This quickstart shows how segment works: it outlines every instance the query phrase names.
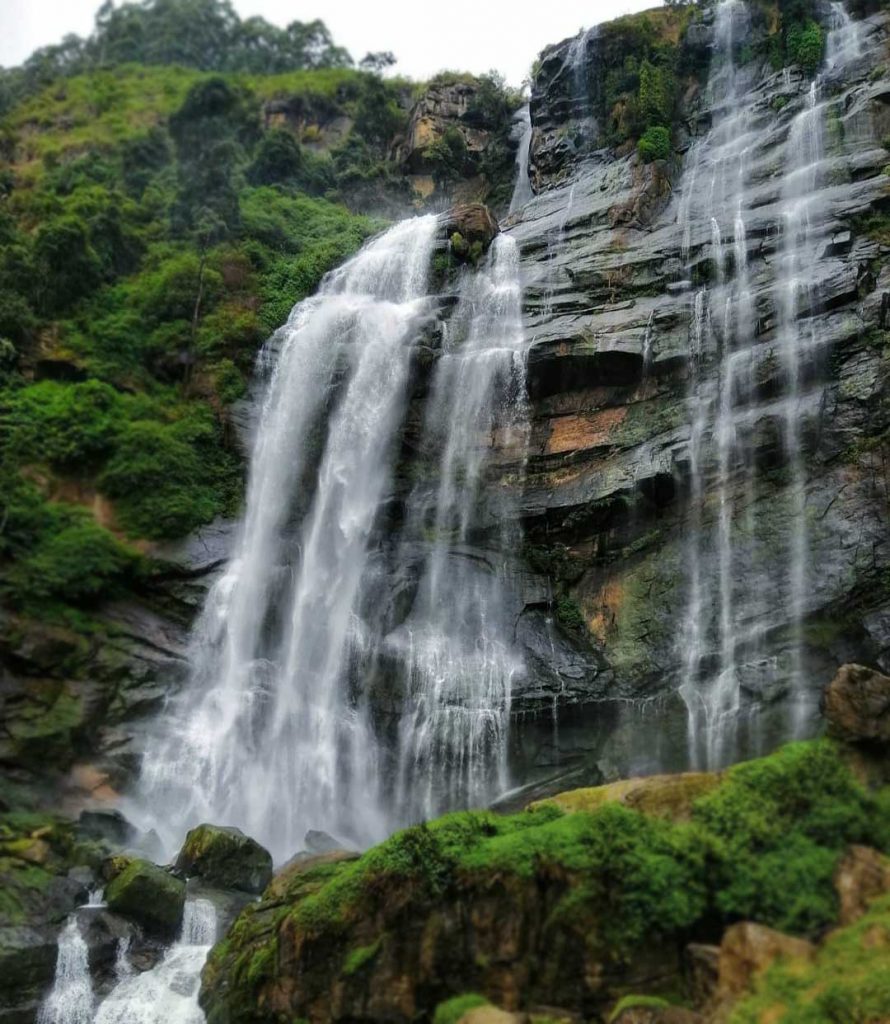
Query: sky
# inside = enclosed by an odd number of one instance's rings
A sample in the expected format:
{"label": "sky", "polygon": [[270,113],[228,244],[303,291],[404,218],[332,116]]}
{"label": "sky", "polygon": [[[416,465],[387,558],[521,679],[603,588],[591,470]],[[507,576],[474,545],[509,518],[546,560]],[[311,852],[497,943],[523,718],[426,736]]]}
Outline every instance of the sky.
{"label": "sky", "polygon": [[[493,68],[503,73],[511,85],[520,85],[541,48],[576,33],[580,29],[624,14],[659,6],[659,0],[556,0],[546,5],[527,0],[448,0],[444,3],[424,5],[416,0],[234,0],[234,6],[242,17],[261,15],[271,22],[282,26],[293,20],[308,21],[318,17],[326,22],[337,43],[346,47],[357,60],[369,51],[391,50],[399,60],[394,72],[421,80],[446,67],[480,73]],[[94,13],[102,0],[0,0],[0,67],[20,64],[35,48],[57,42],[67,33],[90,34]]]}

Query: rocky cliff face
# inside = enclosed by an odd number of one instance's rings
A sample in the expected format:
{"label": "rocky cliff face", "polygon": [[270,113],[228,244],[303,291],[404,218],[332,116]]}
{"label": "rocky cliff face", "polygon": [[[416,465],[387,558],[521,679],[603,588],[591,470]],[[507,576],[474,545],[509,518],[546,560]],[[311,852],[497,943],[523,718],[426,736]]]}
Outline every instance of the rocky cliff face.
{"label": "rocky cliff face", "polygon": [[[670,161],[642,164],[638,157],[567,142],[578,135],[578,100],[567,101],[580,63],[600,58],[596,36],[587,35],[546,52],[533,90],[533,167],[540,192],[510,227],[522,250],[534,428],[522,511],[532,560],[546,571],[554,588],[577,605],[600,670],[569,691],[590,713],[571,705],[558,714],[559,739],[537,738],[539,765],[580,754],[620,773],[688,763],[687,701],[681,700],[690,591],[690,533],[712,536],[726,500],[761,539],[735,539],[735,584],[756,591],[757,611],[743,613],[762,625],[762,643],[736,659],[740,725],[731,757],[775,741],[787,727],[793,620],[786,587],[771,582],[763,559],[778,559],[799,482],[791,479],[783,449],[781,295],[777,288],[787,207],[781,201],[786,142],[795,118],[809,103],[810,82],[797,72],[748,67],[750,214],[743,239],[751,291],[754,399],[742,410],[755,484],[747,484],[741,467],[720,483],[717,426],[705,427],[705,468],[693,494],[694,402],[690,400],[690,375],[699,372],[698,393],[721,388],[720,307],[709,310],[716,327],[693,359],[697,303],[716,274],[712,223],[684,220],[684,201],[709,183],[694,180],[695,146],[720,119],[702,82],[688,84],[675,141],[681,151]],[[802,656],[809,685],[817,688],[850,653],[874,661],[886,650],[886,485],[882,452],[888,412],[885,337],[887,150],[886,18],[880,14],[861,24],[861,57],[843,73],[828,71],[819,84],[827,103],[828,154],[816,204],[825,212],[825,241],[813,272],[818,296],[804,318],[821,352],[805,389],[818,408],[807,419],[802,453],[808,561]],[[700,562],[713,581],[718,572],[717,541],[706,539]],[[700,46],[713,24],[694,24],[690,45]],[[703,660],[718,663],[720,642],[711,634]],[[588,718],[611,721],[605,737]]]}

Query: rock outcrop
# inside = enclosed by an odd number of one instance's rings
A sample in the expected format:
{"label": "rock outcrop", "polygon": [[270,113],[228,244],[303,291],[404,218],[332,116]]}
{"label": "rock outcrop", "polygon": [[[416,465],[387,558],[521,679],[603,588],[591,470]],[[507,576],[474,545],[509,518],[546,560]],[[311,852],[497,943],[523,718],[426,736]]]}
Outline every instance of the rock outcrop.
{"label": "rock outcrop", "polygon": [[843,665],[824,693],[823,708],[829,733],[836,738],[850,742],[887,745],[890,741],[890,677],[861,665]]}

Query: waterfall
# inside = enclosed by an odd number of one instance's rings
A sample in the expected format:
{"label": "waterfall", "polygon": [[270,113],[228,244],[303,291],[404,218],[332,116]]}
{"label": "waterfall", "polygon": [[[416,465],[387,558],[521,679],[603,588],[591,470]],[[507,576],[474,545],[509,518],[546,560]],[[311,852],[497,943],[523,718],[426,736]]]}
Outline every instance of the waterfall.
{"label": "waterfall", "polygon": [[413,544],[424,534],[432,534],[431,550],[419,587],[419,596],[409,620],[386,641],[390,652],[406,666],[410,709],[399,725],[398,803],[412,819],[432,816],[454,806],[482,805],[507,788],[506,749],[512,682],[522,671],[522,662],[509,641],[512,631],[506,606],[505,554],[514,548],[515,532],[499,483],[488,478],[494,453],[501,451],[513,457],[514,487],[521,479],[527,440],[525,368],[517,246],[513,239],[500,234],[480,272],[465,277],[457,309],[449,326],[448,345],[439,362],[426,414],[425,447],[439,452],[438,486],[417,489],[410,503],[408,537]]}
{"label": "waterfall", "polygon": [[[392,471],[405,422],[414,356],[437,317],[438,303],[426,291],[438,220],[426,216],[401,223],[376,239],[327,279],[318,295],[299,304],[266,353],[272,368],[251,462],[245,517],[234,556],[209,595],[193,637],[191,681],[162,718],[145,756],[140,803],[172,852],[187,828],[205,820],[235,824],[267,846],[279,861],[300,849],[307,829],[322,829],[363,847],[397,827],[444,810],[489,802],[505,788],[511,683],[523,667],[511,644],[505,557],[516,545],[505,495],[522,483],[526,436],[524,357],[517,246],[500,235],[478,267],[462,269],[457,306],[441,328],[444,343],[433,372],[422,440],[436,483],[410,490],[403,519],[387,525],[390,542],[374,529],[393,494]],[[420,580],[407,614],[395,623],[380,612],[396,580],[416,571]],[[380,564],[392,550],[399,554],[381,585]],[[377,686],[383,684],[394,711],[382,715]]]}
{"label": "waterfall", "polygon": [[[806,732],[808,711],[802,655],[808,567],[804,456],[804,428],[821,392],[813,394],[811,377],[817,344],[811,317],[819,305],[813,282],[829,214],[820,195],[826,103],[820,100],[821,79],[814,80],[787,130],[776,219],[780,237],[770,301],[776,312],[775,339],[757,337],[758,308],[749,265],[748,225],[752,207],[750,176],[771,115],[757,104],[751,73],[736,59],[751,29],[745,0],[720,0],[715,12],[713,69],[708,91],[713,114],[711,131],[692,148],[678,215],[684,254],[691,261],[709,244],[712,280],[692,299],[688,399],[690,417],[687,603],[682,631],[684,676],[679,687],[688,709],[690,759],[694,766],[718,768],[738,756],[739,728],[746,715],[744,687],[781,684],[791,701],[794,736]],[[758,423],[781,423],[781,445],[788,481],[781,525],[781,551],[775,551],[775,527],[760,520],[766,495],[756,464]],[[827,68],[849,60],[859,49],[857,28],[837,2],[833,6],[826,50]],[[765,634],[777,626],[776,608],[790,632],[787,660],[764,658]],[[757,374],[775,357],[781,367],[781,394],[763,400]],[[716,497],[714,509],[705,502],[710,483]]]}
{"label": "waterfall", "polygon": [[529,167],[532,130],[530,108],[527,103],[517,114],[515,118],[515,130],[518,137],[518,144],[516,160],[516,181],[509,209],[509,215],[515,213],[522,209],[534,196],[529,177]]}
{"label": "waterfall", "polygon": [[37,1024],[93,1024],[94,1000],[89,965],[87,945],[81,935],[76,915],[71,915],[59,937],[55,976],[52,988],[40,1007],[37,1016]]}
{"label": "waterfall", "polygon": [[100,1005],[95,1017],[95,1024],[203,1024],[204,1015],[198,1004],[201,971],[216,937],[217,925],[216,913],[212,903],[204,899],[191,899],[186,901],[180,940],[166,951],[160,962],[150,970],[140,973],[133,972],[126,962],[117,969],[118,983]]}
{"label": "waterfall", "polygon": [[569,100],[577,109],[580,124],[579,133],[580,137],[575,147],[582,151],[587,150],[597,134],[597,126],[593,116],[589,88],[588,63],[588,48],[591,41],[599,35],[599,26],[594,26],[589,29],[583,30],[572,40],[567,49],[565,62],[568,74],[570,93]]}
{"label": "waterfall", "polygon": [[244,521],[233,558],[209,596],[193,637],[191,679],[145,754],[141,798],[154,813],[154,825],[172,850],[188,826],[204,820],[236,824],[284,859],[299,849],[307,828],[322,828],[363,844],[381,838],[387,823],[380,806],[374,744],[360,695],[351,690],[348,668],[356,640],[355,603],[367,557],[369,537],[388,485],[396,435],[404,413],[411,356],[419,322],[430,311],[426,293],[437,219],[431,215],[402,222],[372,242],[326,279],[318,295],[299,303],[274,341],[273,369],[261,415],[252,456]]}

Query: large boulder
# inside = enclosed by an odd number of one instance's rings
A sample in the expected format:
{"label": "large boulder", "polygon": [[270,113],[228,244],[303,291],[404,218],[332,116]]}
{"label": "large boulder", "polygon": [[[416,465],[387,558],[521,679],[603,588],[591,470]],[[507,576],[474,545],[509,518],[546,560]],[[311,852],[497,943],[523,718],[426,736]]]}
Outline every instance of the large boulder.
{"label": "large boulder", "polygon": [[209,884],[225,889],[234,889],[253,894],[261,894],[272,879],[273,869],[272,857],[262,846],[236,828],[203,824],[190,831],[176,861],[176,869],[189,877],[199,877]]}
{"label": "large boulder", "polygon": [[825,691],[823,699],[823,712],[827,721],[829,735],[847,742],[881,744],[890,743],[890,678],[875,670],[856,664],[849,664],[841,667]]}
{"label": "large boulder", "polygon": [[134,858],[114,874],[105,891],[106,902],[110,910],[141,925],[147,933],[168,939],[174,938],[178,933],[182,920],[186,891],[185,883],[167,870],[148,861]]}

